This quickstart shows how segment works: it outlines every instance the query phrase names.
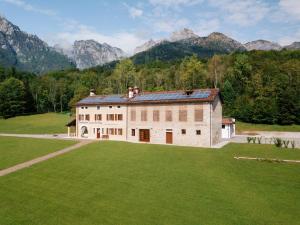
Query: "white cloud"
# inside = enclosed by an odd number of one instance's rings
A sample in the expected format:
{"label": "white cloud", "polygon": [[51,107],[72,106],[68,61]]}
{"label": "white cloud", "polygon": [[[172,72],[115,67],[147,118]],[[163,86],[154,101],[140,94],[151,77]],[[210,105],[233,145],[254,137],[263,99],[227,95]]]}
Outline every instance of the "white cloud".
{"label": "white cloud", "polygon": [[189,6],[198,4],[204,1],[202,0],[149,0],[150,4],[151,4],[155,6],[174,7],[183,6]]}
{"label": "white cloud", "polygon": [[173,32],[173,31],[181,29],[188,26],[190,21],[184,18],[177,19],[171,18],[166,18],[164,19],[157,19],[153,24],[154,28],[156,32]]}
{"label": "white cloud", "polygon": [[300,28],[294,35],[290,36],[284,36],[280,38],[279,39],[278,41],[282,46],[289,45],[294,42],[299,42],[300,40]]}
{"label": "white cloud", "polygon": [[279,5],[280,9],[284,12],[290,17],[293,17],[295,19],[300,20],[300,1],[298,0],[280,0]]}
{"label": "white cloud", "polygon": [[270,10],[269,6],[266,3],[259,0],[245,0],[241,1],[237,0],[209,0],[209,3],[213,6],[220,9],[224,13],[223,16],[224,20],[229,22],[235,24],[242,26],[249,26],[257,24],[260,21],[265,18]]}
{"label": "white cloud", "polygon": [[200,36],[206,36],[213,32],[218,31],[220,27],[220,21],[217,19],[201,19],[193,28],[195,32],[196,33]]}
{"label": "white cloud", "polygon": [[124,3],[124,5],[128,10],[128,12],[131,18],[136,19],[134,18],[141,17],[143,14],[143,10],[139,8],[133,6],[127,5],[129,4]]}
{"label": "white cloud", "polygon": [[127,10],[129,10],[129,13],[132,18],[134,18],[139,17],[143,15],[143,10],[133,7],[131,7]]}
{"label": "white cloud", "polygon": [[25,2],[26,1],[20,0],[2,0],[2,2],[5,2],[14,5],[23,9],[27,11],[30,11],[35,12],[49,16],[56,16],[56,12],[52,11],[54,10],[47,9],[43,9],[32,5]]}
{"label": "white cloud", "polygon": [[69,20],[64,23],[64,31],[56,34],[52,36],[52,35],[45,39],[52,45],[57,43],[65,47],[67,47],[73,44],[75,40],[87,40],[92,39],[101,43],[107,43],[112,46],[121,48],[121,49],[130,54],[132,54],[135,47],[143,44],[146,40],[140,37],[139,35],[132,32],[119,32],[114,34],[108,35],[103,34],[98,32],[92,27],[81,24],[74,20]]}

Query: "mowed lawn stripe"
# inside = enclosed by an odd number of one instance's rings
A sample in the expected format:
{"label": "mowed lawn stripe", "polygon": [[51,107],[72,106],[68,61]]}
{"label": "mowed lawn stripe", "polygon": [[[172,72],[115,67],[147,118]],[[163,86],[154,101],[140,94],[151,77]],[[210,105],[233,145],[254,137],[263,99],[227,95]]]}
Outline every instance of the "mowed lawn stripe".
{"label": "mowed lawn stripe", "polygon": [[22,163],[27,161],[56,151],[72,145],[76,143],[76,141],[62,140],[52,140],[42,139],[30,138],[8,137],[0,137],[0,170],[13,166],[17,164]]}
{"label": "mowed lawn stripe", "polygon": [[33,167],[0,178],[0,224],[136,224],[240,224],[299,224],[300,218],[298,211],[300,204],[299,175],[300,167],[295,165],[250,161],[240,161],[233,159],[233,155],[242,154],[270,155],[274,158],[279,157],[291,158],[300,156],[300,152],[296,150],[282,152],[274,147],[262,145],[231,144],[220,150],[167,146],[135,144],[120,142],[102,142],[92,144],[33,166]]}

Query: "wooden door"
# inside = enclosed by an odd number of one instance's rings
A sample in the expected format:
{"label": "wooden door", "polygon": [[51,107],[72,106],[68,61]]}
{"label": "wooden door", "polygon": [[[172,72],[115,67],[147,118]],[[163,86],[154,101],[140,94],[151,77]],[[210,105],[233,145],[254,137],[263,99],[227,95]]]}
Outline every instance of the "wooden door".
{"label": "wooden door", "polygon": [[168,144],[172,144],[173,142],[173,133],[171,132],[166,132],[166,143]]}
{"label": "wooden door", "polygon": [[97,128],[97,139],[100,139],[100,128]]}
{"label": "wooden door", "polygon": [[144,142],[150,142],[150,130],[148,129],[140,129],[139,132],[139,141]]}

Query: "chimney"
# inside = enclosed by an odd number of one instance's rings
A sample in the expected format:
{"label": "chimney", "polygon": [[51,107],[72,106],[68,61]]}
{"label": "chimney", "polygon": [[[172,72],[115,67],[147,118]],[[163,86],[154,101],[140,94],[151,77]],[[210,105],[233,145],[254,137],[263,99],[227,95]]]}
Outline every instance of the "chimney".
{"label": "chimney", "polygon": [[95,96],[96,94],[95,95],[95,91],[96,90],[92,89],[90,91],[90,96]]}
{"label": "chimney", "polygon": [[128,98],[133,98],[134,96],[134,92],[132,87],[129,87],[128,90]]}
{"label": "chimney", "polygon": [[133,90],[134,94],[134,95],[138,95],[140,91],[138,87],[136,85]]}

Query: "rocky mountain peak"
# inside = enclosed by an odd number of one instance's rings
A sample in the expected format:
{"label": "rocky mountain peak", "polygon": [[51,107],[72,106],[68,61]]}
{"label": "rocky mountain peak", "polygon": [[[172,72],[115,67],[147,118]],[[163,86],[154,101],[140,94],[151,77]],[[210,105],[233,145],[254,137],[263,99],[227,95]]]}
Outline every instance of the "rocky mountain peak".
{"label": "rocky mountain peak", "polygon": [[15,24],[13,24],[5,18],[0,16],[0,32],[2,32],[7,35],[11,35],[16,31],[20,31],[19,27],[14,25]]}
{"label": "rocky mountain peak", "polygon": [[138,54],[137,53],[145,51],[155,46],[158,42],[157,42],[152,39],[150,39],[150,40],[146,42],[142,45],[135,48],[134,53],[134,54]]}
{"label": "rocky mountain peak", "polygon": [[272,42],[265,40],[260,39],[255,41],[249,42],[244,45],[248,51],[255,50],[280,50],[283,48],[278,43]]}
{"label": "rocky mountain peak", "polygon": [[121,58],[125,57],[126,54],[119,48],[110,46],[109,44],[105,43],[101,44],[98,42],[94,40],[78,40],[80,41],[75,41],[73,46],[72,53],[72,58],[75,62],[77,66],[77,68],[82,69],[83,69],[100,65],[117,60],[121,59]]}
{"label": "rocky mountain peak", "polygon": [[173,42],[182,40],[192,38],[196,38],[200,36],[197,35],[191,30],[187,28],[184,28],[184,29],[177,31],[173,32],[170,37],[170,41]]}
{"label": "rocky mountain peak", "polygon": [[300,50],[300,42],[293,42],[292,44],[285,46],[284,47],[284,48],[294,50]]}

